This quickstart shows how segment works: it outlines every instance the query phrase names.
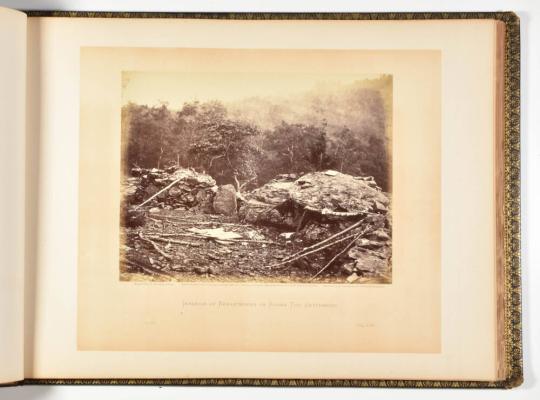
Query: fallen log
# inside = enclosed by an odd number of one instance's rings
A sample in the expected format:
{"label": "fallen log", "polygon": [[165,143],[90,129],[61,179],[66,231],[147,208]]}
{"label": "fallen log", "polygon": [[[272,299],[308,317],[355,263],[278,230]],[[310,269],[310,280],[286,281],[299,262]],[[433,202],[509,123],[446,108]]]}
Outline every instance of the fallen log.
{"label": "fallen log", "polygon": [[160,270],[154,267],[140,264],[130,260],[124,260],[123,263],[128,266],[133,268],[142,270],[147,273],[153,275],[164,275],[170,277],[174,276],[173,275],[165,271]]}
{"label": "fallen log", "polygon": [[135,210],[141,207],[146,204],[153,199],[176,184],[185,178],[183,177],[177,179],[167,186],[157,192],[142,203],[134,207],[134,211]]}
{"label": "fallen log", "polygon": [[[264,240],[243,239],[220,238],[209,235],[200,234],[180,233],[162,233],[153,232],[151,233],[156,234],[163,238],[170,237],[176,237],[178,236],[183,237],[187,237],[199,239],[203,239],[219,241],[236,242],[244,242],[265,244],[282,245],[276,242]],[[152,239],[156,240],[156,237],[152,237]],[[165,238],[161,240],[166,240]]]}
{"label": "fallen log", "polygon": [[275,264],[270,265],[263,267],[266,268],[273,268],[282,265],[284,265],[302,258],[312,254],[316,253],[334,245],[342,242],[355,236],[354,233],[353,235],[349,235],[343,238],[340,238],[319,248],[317,248],[301,255],[302,251],[297,253],[296,254],[293,258],[290,258]]}
{"label": "fallen log", "polygon": [[172,256],[166,253],[162,250],[161,250],[157,244],[150,239],[146,238],[142,235],[142,232],[139,232],[139,238],[144,241],[151,244],[156,251],[161,255],[167,259],[169,259],[169,260],[173,258]]}
{"label": "fallen log", "polygon": [[164,215],[154,214],[152,220],[160,222],[165,221],[170,222],[174,222],[175,225],[214,225],[216,224],[224,226],[228,226],[245,227],[247,224],[232,223],[213,221],[194,221],[187,219],[184,215],[184,217],[175,216],[171,215]]}
{"label": "fallen log", "polygon": [[361,225],[364,221],[364,219],[360,220],[341,231],[325,239],[310,246],[304,248],[300,251],[292,255],[285,258],[285,260],[296,257],[297,256],[306,251],[309,251],[327,243],[352,230]]}
{"label": "fallen log", "polygon": [[155,241],[159,241],[164,242],[171,243],[175,244],[186,245],[194,247],[200,247],[201,245],[200,243],[196,243],[184,241],[169,239],[153,236],[149,238]]}
{"label": "fallen log", "polygon": [[310,281],[312,281],[324,271],[337,259],[352,247],[354,244],[359,238],[367,233],[367,230],[357,234],[344,248],[343,250],[338,253],[321,269],[312,277],[311,276]]}

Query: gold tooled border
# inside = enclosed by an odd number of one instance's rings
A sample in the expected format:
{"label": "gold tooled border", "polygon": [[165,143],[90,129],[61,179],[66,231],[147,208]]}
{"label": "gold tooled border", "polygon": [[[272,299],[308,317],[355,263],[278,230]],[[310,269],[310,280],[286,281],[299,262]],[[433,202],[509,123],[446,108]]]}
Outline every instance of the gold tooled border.
{"label": "gold tooled border", "polygon": [[426,20],[449,19],[492,19],[501,21],[505,24],[504,137],[504,219],[505,327],[504,331],[506,368],[507,376],[504,380],[488,381],[401,380],[335,379],[208,379],[200,378],[186,379],[26,379],[15,384],[126,385],[192,385],[245,386],[312,387],[368,387],[391,388],[511,388],[520,385],[523,381],[522,349],[521,299],[520,241],[520,29],[519,18],[514,12],[464,12],[364,13],[172,13],[150,12],[90,12],[68,11],[26,11],[28,17],[143,18],[170,18],[280,20],[310,19],[331,20]]}

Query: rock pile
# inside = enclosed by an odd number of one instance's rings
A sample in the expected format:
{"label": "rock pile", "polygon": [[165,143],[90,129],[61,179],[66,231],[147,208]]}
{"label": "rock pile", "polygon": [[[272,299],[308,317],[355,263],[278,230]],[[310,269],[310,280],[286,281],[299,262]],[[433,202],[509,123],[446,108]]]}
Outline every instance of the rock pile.
{"label": "rock pile", "polygon": [[341,271],[349,276],[348,281],[352,282],[363,277],[370,277],[388,274],[391,268],[391,236],[390,197],[380,189],[372,177],[356,177],[330,170],[321,172],[310,173],[297,178],[293,176],[281,176],[245,195],[246,201],[241,205],[240,216],[247,222],[277,226],[295,232],[290,234],[296,239],[308,244],[323,242],[361,221],[355,229],[350,230],[348,234],[352,239],[340,258]]}
{"label": "rock pile", "polygon": [[127,205],[137,206],[152,198],[144,205],[151,208],[174,209],[185,210],[190,209],[205,212],[212,212],[212,202],[217,188],[215,180],[209,175],[198,173],[190,169],[172,167],[165,170],[153,168],[154,169],[133,168],[124,186],[124,194]]}

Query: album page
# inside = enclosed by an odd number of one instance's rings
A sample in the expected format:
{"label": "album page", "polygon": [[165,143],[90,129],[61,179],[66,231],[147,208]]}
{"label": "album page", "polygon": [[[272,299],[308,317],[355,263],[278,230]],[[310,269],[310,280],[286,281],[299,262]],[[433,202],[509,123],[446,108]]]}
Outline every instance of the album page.
{"label": "album page", "polygon": [[35,269],[28,274],[35,289],[25,295],[33,311],[26,321],[26,376],[37,378],[171,378],[196,377],[451,379],[497,379],[495,220],[495,83],[497,23],[493,21],[243,21],[237,20],[33,18],[29,19],[28,85],[34,95],[27,114],[41,116],[32,120],[29,137],[39,138],[40,145],[28,168],[38,172]]}

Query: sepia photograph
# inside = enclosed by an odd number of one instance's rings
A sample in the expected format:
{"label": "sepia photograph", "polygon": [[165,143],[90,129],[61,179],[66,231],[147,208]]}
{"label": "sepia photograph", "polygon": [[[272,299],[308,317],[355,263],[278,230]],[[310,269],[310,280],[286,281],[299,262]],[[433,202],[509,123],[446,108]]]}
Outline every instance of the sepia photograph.
{"label": "sepia photograph", "polygon": [[352,352],[436,352],[440,350],[440,220],[440,116],[440,51],[246,48],[116,48],[88,47],[81,50],[80,221],[78,287],[78,349],[99,351]]}
{"label": "sepia photograph", "polygon": [[122,71],[121,136],[120,281],[148,281],[246,283],[388,284],[392,282],[392,76],[388,74],[345,74],[262,72],[189,73],[169,71]]}

